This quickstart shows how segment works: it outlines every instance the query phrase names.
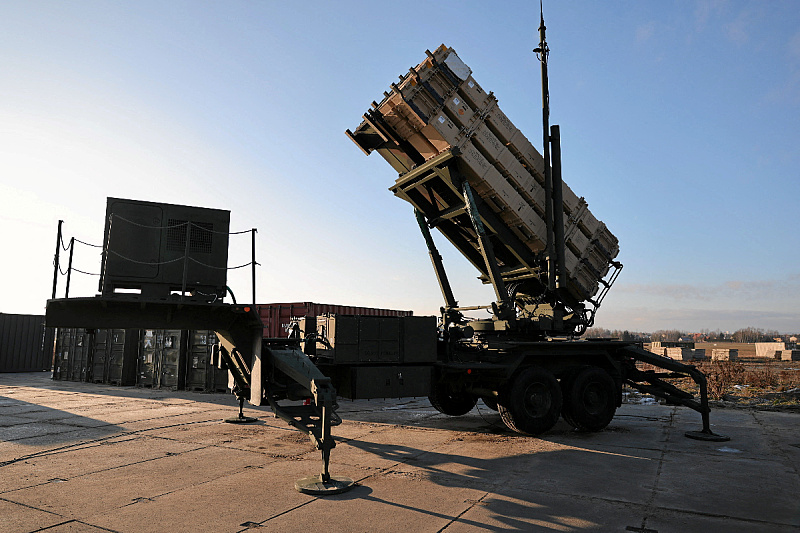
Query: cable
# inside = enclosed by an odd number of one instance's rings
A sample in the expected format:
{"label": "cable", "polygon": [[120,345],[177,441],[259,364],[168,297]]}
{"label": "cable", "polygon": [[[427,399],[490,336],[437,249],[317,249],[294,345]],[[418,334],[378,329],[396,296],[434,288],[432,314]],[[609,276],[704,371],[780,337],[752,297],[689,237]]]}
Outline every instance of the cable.
{"label": "cable", "polygon": [[112,214],[112,216],[120,220],[135,226],[150,229],[170,229],[188,225],[207,232],[212,233],[232,235],[251,233],[253,230],[245,230],[233,232],[226,232],[218,231],[201,226],[194,222],[190,221],[185,221],[175,225],[155,226],[142,224],[126,219],[116,214]]}
{"label": "cable", "polygon": [[[224,270],[232,270],[241,268],[253,265],[254,263],[253,261],[238,266],[232,267],[219,267],[206,264],[199,261],[191,257],[187,258],[193,262],[205,267],[213,269]],[[260,266],[260,263],[256,262],[255,265]]]}
{"label": "cable", "polygon": [[193,222],[189,222],[189,224],[201,230],[211,233],[229,235],[236,235],[240,234],[251,233],[253,230],[246,230],[231,232],[227,232],[219,231],[203,227]]}
{"label": "cable", "polygon": [[73,267],[71,270],[78,272],[82,274],[94,276],[100,276],[100,274],[91,273],[85,272],[81,270],[77,269]]}
{"label": "cable", "polygon": [[124,218],[116,214],[112,214],[112,216],[122,221],[130,224],[135,226],[150,229],[169,229],[188,225],[191,223],[187,221],[177,224],[173,225],[161,226],[156,226],[141,224]]}
{"label": "cable", "polygon": [[122,259],[138,264],[151,266],[155,266],[173,263],[180,261],[185,259],[185,255],[172,260],[161,262],[144,262],[131,259],[120,254],[112,250],[108,250],[108,253],[114,254]]}
{"label": "cable", "polygon": [[74,241],[91,247],[102,248],[102,245],[98,245],[85,242],[75,238]]}
{"label": "cable", "polygon": [[234,294],[232,290],[229,286],[226,285],[226,290],[231,296],[234,305],[237,305],[236,299]]}
{"label": "cable", "polygon": [[205,302],[211,304],[215,302],[219,299],[219,295],[215,293],[205,293],[199,290],[195,289],[193,291],[203,296],[209,297],[213,296],[215,298],[209,302]]}

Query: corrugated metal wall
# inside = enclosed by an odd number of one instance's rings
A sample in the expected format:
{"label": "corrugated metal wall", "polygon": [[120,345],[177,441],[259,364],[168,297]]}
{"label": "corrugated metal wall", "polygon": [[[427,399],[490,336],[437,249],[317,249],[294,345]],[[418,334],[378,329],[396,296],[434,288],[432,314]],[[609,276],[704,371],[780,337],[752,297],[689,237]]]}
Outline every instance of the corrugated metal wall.
{"label": "corrugated metal wall", "polygon": [[52,364],[54,341],[54,328],[44,328],[44,315],[25,315],[0,313],[0,372],[22,372],[47,371],[51,369]]}
{"label": "corrugated metal wall", "polygon": [[384,316],[412,316],[414,311],[395,310],[365,307],[324,304],[309,302],[293,302],[291,303],[274,303],[260,304],[256,306],[264,326],[263,337],[268,338],[279,338],[288,336],[287,329],[292,320],[307,317],[313,317],[328,313],[349,315]]}

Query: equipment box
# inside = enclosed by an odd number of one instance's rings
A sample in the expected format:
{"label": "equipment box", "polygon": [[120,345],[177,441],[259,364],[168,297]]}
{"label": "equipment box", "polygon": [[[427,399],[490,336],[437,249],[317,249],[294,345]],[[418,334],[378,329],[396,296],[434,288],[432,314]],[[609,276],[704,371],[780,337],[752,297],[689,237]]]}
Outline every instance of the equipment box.
{"label": "equipment box", "polygon": [[[317,316],[316,331],[320,338],[327,338],[328,346],[318,341],[315,347],[306,347],[306,353],[333,360],[334,364],[377,363],[431,363],[436,361],[436,317],[385,317],[354,315],[330,315]],[[306,328],[309,320],[305,320]]]}
{"label": "equipment box", "polygon": [[354,366],[340,369],[333,381],[339,395],[345,398],[354,399],[396,398],[402,397],[429,396],[431,387],[433,366]]}
{"label": "equipment box", "polygon": [[100,290],[104,296],[167,299],[172,292],[184,293],[185,298],[206,301],[215,296],[221,298],[225,295],[226,287],[229,217],[230,211],[114,198],[108,198],[100,283]]}

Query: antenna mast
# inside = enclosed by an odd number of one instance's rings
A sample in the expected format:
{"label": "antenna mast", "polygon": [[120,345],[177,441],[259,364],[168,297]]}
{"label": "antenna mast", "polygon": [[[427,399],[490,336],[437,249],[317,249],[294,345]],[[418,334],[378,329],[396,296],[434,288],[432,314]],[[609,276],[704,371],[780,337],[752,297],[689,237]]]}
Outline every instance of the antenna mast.
{"label": "antenna mast", "polygon": [[556,287],[556,275],[554,241],[553,204],[552,200],[553,190],[550,150],[549,98],[549,87],[547,66],[549,51],[545,36],[546,28],[544,21],[542,4],[540,0],[540,20],[539,33],[540,39],[539,46],[534,50],[541,64],[542,108],[544,173],[545,183],[545,217],[547,228],[547,240],[546,244],[547,256],[547,285],[550,292],[554,291]]}

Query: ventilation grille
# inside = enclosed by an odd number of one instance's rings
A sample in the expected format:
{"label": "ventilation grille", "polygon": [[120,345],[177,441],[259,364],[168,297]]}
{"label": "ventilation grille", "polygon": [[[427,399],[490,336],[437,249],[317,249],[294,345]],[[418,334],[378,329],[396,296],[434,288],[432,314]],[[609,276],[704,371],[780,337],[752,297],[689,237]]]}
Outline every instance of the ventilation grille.
{"label": "ventilation grille", "polygon": [[[193,222],[191,225],[191,231],[189,237],[189,253],[211,253],[213,241],[213,224],[205,222]],[[172,219],[168,219],[168,225],[166,239],[166,249],[169,251],[184,251],[186,246],[186,232],[189,225],[186,220]]]}

